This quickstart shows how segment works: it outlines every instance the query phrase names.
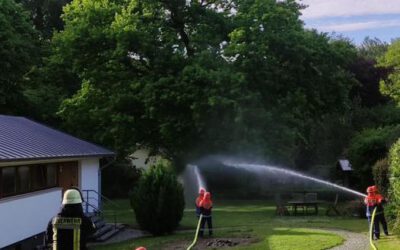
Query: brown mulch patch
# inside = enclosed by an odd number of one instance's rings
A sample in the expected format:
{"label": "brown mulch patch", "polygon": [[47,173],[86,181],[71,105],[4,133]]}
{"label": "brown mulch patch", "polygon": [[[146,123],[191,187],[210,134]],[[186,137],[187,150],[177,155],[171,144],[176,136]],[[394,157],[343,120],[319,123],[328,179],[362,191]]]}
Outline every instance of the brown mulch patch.
{"label": "brown mulch patch", "polygon": [[[239,238],[202,238],[198,239],[196,246],[192,250],[211,249],[217,249],[234,247],[239,246],[248,245],[257,242],[258,240],[249,236],[245,236],[247,237]],[[164,250],[186,250],[187,248],[191,243],[192,242],[186,241],[179,241],[177,242],[171,243],[162,248]]]}

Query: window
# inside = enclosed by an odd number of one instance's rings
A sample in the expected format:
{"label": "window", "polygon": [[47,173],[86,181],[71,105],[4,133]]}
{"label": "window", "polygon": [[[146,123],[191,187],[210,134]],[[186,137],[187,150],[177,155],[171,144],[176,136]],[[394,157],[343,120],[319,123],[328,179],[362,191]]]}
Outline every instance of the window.
{"label": "window", "polygon": [[46,170],[44,166],[42,165],[36,165],[31,167],[31,174],[32,188],[33,190],[37,190],[43,188],[45,185],[46,175],[45,177]]}
{"label": "window", "polygon": [[20,194],[27,193],[52,187],[56,187],[58,183],[58,164],[51,163],[53,164],[40,164],[19,166],[7,167],[0,167],[0,198]]}
{"label": "window", "polygon": [[58,169],[56,164],[48,164],[46,167],[46,171],[47,177],[46,179],[47,183],[47,187],[53,187],[57,185],[57,173]]}
{"label": "window", "polygon": [[17,170],[18,183],[17,188],[18,186],[17,191],[19,193],[25,193],[30,191],[31,189],[30,166],[21,166],[16,168]]}
{"label": "window", "polygon": [[3,196],[14,194],[16,193],[16,169],[13,167],[7,167],[2,169],[2,190]]}

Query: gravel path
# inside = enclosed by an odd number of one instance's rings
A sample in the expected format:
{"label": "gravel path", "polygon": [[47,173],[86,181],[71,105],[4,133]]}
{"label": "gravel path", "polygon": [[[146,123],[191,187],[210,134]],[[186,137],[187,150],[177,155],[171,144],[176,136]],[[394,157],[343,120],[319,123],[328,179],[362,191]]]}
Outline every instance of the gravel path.
{"label": "gravel path", "polygon": [[335,229],[325,229],[325,228],[321,230],[323,230],[331,232],[339,235],[345,239],[345,242],[341,245],[330,249],[332,250],[368,250],[369,248],[369,240],[366,234],[358,233],[347,231]]}

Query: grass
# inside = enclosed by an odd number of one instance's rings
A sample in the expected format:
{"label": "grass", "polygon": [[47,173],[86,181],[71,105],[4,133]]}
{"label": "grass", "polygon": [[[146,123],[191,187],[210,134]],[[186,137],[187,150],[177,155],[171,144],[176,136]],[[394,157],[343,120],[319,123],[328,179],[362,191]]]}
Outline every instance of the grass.
{"label": "grass", "polygon": [[[294,216],[279,217],[275,216],[275,208],[273,204],[263,201],[217,201],[214,203],[213,218],[213,222],[215,229],[215,237],[242,237],[251,236],[256,242],[250,245],[237,247],[231,249],[250,250],[275,250],[304,249],[311,250],[328,249],[334,246],[342,244],[343,240],[340,236],[323,230],[325,228],[349,230],[350,231],[367,234],[368,228],[366,219],[361,219],[345,217],[309,216]],[[188,246],[193,239],[194,230],[197,223],[194,213],[194,209],[186,209],[181,224],[180,229],[175,234],[166,236],[156,237],[147,237],[110,245],[102,246],[98,246],[92,249],[99,250],[105,249],[116,250],[130,250],[141,245],[146,246],[148,250],[159,249],[166,245],[178,242],[184,242]],[[105,207],[107,219],[113,222],[112,211],[116,212],[118,222],[128,224],[134,228],[138,228],[134,215],[127,200],[117,200],[118,207]],[[399,238],[394,236],[384,237],[376,243],[379,250],[392,250],[399,249],[400,242]],[[324,209],[322,208],[319,214],[324,214]]]}
{"label": "grass", "polygon": [[269,244],[270,249],[290,250],[295,249],[305,249],[314,250],[327,249],[340,244],[344,241],[341,237],[331,233],[327,233],[326,231],[320,231],[305,229],[293,228],[275,228],[272,232],[271,236],[267,237]]}

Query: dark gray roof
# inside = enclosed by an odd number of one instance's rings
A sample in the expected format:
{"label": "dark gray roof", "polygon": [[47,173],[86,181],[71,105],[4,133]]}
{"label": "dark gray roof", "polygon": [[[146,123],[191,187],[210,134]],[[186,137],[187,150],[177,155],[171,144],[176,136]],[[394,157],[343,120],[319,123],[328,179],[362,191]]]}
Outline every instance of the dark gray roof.
{"label": "dark gray roof", "polygon": [[23,117],[0,115],[0,161],[34,160],[43,159],[85,157],[97,157],[114,156],[113,152],[101,147],[77,138],[57,130],[48,127]]}

